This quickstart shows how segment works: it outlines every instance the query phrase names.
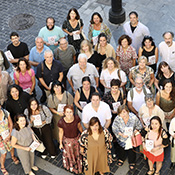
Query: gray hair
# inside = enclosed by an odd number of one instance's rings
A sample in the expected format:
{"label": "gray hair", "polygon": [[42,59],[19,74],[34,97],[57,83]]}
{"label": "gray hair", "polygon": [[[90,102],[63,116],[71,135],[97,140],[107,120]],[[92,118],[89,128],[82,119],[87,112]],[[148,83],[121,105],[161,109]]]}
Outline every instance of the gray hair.
{"label": "gray hair", "polygon": [[149,100],[155,101],[154,100],[154,95],[150,93],[149,93],[145,95],[145,102]]}
{"label": "gray hair", "polygon": [[47,50],[44,51],[44,57],[47,53],[51,53],[53,56],[53,54],[52,50],[47,49]]}
{"label": "gray hair", "polygon": [[138,59],[138,64],[141,60],[145,60],[145,61],[147,65],[147,60],[148,62],[147,57],[143,56],[140,56]]}
{"label": "gray hair", "polygon": [[43,38],[39,36],[38,35],[35,39],[35,43],[38,39],[42,39],[43,43],[44,42]]}
{"label": "gray hair", "polygon": [[143,78],[139,76],[138,75],[135,79],[135,83],[136,81],[137,80],[139,79],[142,80],[143,83]]}
{"label": "gray hair", "polygon": [[78,60],[79,62],[80,58],[82,58],[86,59],[87,62],[88,58],[86,54],[84,53],[82,53],[78,55]]}

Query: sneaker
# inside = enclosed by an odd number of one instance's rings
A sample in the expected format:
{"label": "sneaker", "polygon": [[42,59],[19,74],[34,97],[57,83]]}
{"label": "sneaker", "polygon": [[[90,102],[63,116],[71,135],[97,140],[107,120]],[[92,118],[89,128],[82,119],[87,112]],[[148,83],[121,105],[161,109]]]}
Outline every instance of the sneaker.
{"label": "sneaker", "polygon": [[56,156],[51,156],[52,159],[56,158],[54,157]]}
{"label": "sneaker", "polygon": [[47,156],[45,155],[41,155],[41,156],[44,160]]}

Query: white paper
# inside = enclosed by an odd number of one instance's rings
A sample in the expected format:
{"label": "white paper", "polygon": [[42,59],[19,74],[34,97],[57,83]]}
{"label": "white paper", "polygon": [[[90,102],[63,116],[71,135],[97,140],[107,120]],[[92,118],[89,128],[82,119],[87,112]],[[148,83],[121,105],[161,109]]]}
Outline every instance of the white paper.
{"label": "white paper", "polygon": [[149,126],[150,124],[150,118],[149,117],[145,117],[144,119],[143,117],[143,120],[146,126]]}
{"label": "white paper", "polygon": [[112,103],[114,111],[118,112],[117,111],[119,106],[120,106],[120,102],[116,102]]}
{"label": "white paper", "polygon": [[98,42],[98,36],[94,36],[96,37],[92,37],[93,43],[93,45],[96,45]]}
{"label": "white paper", "polygon": [[64,107],[67,105],[65,104],[58,104],[57,111],[60,112],[64,112]]}
{"label": "white paper", "polygon": [[9,134],[9,130],[4,130],[6,131],[1,132],[2,139],[4,140],[8,137],[10,133]]}
{"label": "white paper", "polygon": [[52,83],[54,82],[50,82],[49,87],[51,90]]}
{"label": "white paper", "polygon": [[54,45],[56,43],[55,40],[57,37],[58,36],[51,36],[49,37],[48,38],[48,42],[50,45]]}
{"label": "white paper", "polygon": [[33,152],[39,147],[40,143],[34,140],[30,146],[31,150],[29,151]]}
{"label": "white paper", "polygon": [[71,33],[73,33],[73,40],[79,40],[80,38],[80,34],[77,34],[75,33],[80,31],[75,31]]}
{"label": "white paper", "polygon": [[87,102],[83,101],[79,101],[80,104],[83,109],[87,104]]}
{"label": "white paper", "polygon": [[[23,91],[27,92],[29,95],[31,88],[25,88],[27,89],[23,89]],[[32,92],[32,94],[33,94],[33,93]]]}
{"label": "white paper", "polygon": [[35,118],[33,122],[34,126],[41,126],[42,124],[41,115],[39,114],[37,115],[33,115],[31,116]]}
{"label": "white paper", "polygon": [[154,141],[152,140],[146,140],[146,146],[145,144],[147,151],[151,152],[150,151],[154,148]]}
{"label": "white paper", "polygon": [[9,50],[5,52],[4,53],[9,61],[13,59],[14,59],[14,58],[10,50]]}
{"label": "white paper", "polygon": [[131,137],[128,137],[126,141],[125,142],[125,150],[129,150],[129,149],[133,148],[132,143]]}
{"label": "white paper", "polygon": [[154,54],[153,56],[149,56],[148,58],[148,62],[152,64],[155,64],[156,62],[156,58]]}
{"label": "white paper", "polygon": [[133,127],[125,127],[125,130],[124,135],[131,136],[133,135]]}

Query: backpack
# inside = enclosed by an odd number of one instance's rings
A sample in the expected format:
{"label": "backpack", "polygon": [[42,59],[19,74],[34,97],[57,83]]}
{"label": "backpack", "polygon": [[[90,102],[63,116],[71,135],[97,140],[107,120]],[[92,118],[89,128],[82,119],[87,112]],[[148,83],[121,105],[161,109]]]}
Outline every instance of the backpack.
{"label": "backpack", "polygon": [[[133,87],[130,91],[130,96],[132,101],[133,101],[134,95]],[[144,95],[147,95],[147,92],[145,86],[143,86],[143,91]]]}

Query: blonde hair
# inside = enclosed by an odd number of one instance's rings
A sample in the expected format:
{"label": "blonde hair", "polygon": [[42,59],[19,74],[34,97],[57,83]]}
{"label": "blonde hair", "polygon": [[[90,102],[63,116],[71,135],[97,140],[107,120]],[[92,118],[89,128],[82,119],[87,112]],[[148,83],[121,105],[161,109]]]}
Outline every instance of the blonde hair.
{"label": "blonde hair", "polygon": [[82,45],[87,45],[89,47],[89,51],[92,55],[93,53],[92,45],[89,40],[84,40],[81,42],[80,49],[80,53],[85,53],[82,48],[84,46]]}
{"label": "blonde hair", "polygon": [[107,69],[107,64],[109,61],[113,61],[114,65],[114,68],[116,68],[120,69],[120,65],[118,61],[112,57],[109,57],[105,59],[102,64],[103,69]]}
{"label": "blonde hair", "polygon": [[144,56],[140,56],[138,59],[138,64],[141,60],[145,60],[145,61],[147,65],[147,58]]}

